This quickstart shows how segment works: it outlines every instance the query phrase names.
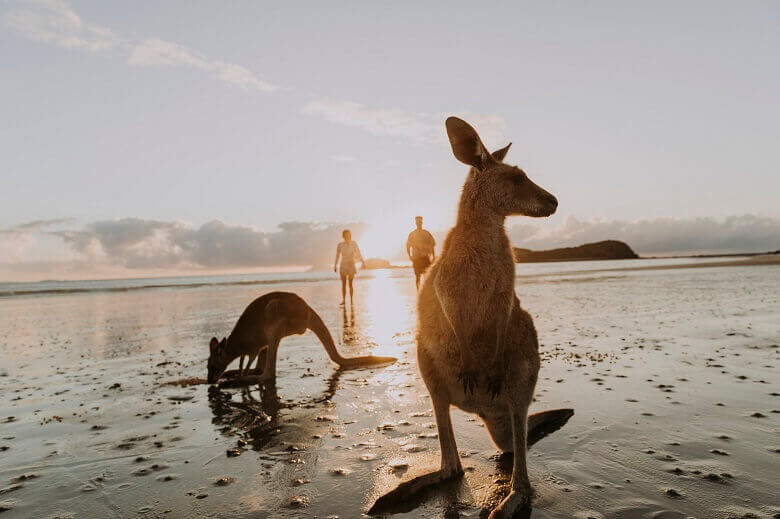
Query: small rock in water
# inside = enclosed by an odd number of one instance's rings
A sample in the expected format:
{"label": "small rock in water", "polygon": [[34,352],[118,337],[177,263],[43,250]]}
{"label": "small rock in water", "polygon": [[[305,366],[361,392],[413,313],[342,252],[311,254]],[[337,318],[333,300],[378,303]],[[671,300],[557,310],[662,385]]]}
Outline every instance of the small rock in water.
{"label": "small rock in water", "polygon": [[230,448],[232,449],[227,449],[226,453],[227,457],[236,457],[241,455],[243,451],[241,449],[235,448]]}
{"label": "small rock in water", "polygon": [[394,471],[407,469],[409,466],[408,462],[405,460],[394,460],[389,463],[390,468]]}
{"label": "small rock in water", "polygon": [[236,480],[232,477],[226,476],[224,476],[219,478],[213,483],[217,486],[227,486],[234,482]]}
{"label": "small rock in water", "polygon": [[310,482],[310,480],[306,478],[302,477],[294,480],[293,479],[292,485],[295,486],[301,486]]}
{"label": "small rock in water", "polygon": [[664,492],[669,497],[674,498],[678,498],[683,497],[681,493],[675,489],[671,488],[667,488]]}
{"label": "small rock in water", "polygon": [[725,451],[718,449],[711,449],[710,452],[714,454],[717,454],[723,456],[728,456],[729,454]]}
{"label": "small rock in water", "polygon": [[309,500],[307,496],[293,496],[290,501],[290,506],[297,508],[302,508],[308,506]]}
{"label": "small rock in water", "polygon": [[329,470],[329,472],[333,475],[339,476],[343,476],[347,475],[351,472],[349,469],[343,468],[334,468]]}
{"label": "small rock in water", "polygon": [[198,499],[203,499],[209,496],[208,495],[208,494],[204,492],[202,492],[195,496],[197,500]]}
{"label": "small rock in water", "polygon": [[361,455],[360,458],[363,461],[372,461],[377,459],[377,455],[374,453],[368,453]]}
{"label": "small rock in water", "polygon": [[36,474],[32,473],[26,473],[28,474],[23,474],[12,479],[14,480],[11,481],[18,482],[19,482],[37,478],[40,477]]}
{"label": "small rock in water", "polygon": [[409,444],[403,447],[403,451],[410,453],[414,453],[419,452],[426,450],[426,448],[415,444]]}

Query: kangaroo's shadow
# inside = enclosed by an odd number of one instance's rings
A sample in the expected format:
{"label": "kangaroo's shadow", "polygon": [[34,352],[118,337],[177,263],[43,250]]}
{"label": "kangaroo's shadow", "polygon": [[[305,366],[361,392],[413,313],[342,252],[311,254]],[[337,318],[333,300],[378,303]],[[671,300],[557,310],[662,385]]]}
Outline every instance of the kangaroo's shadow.
{"label": "kangaroo's shadow", "polygon": [[[400,513],[407,513],[417,508],[434,496],[441,496],[445,501],[445,517],[453,514],[458,517],[458,509],[462,507],[458,499],[465,489],[466,482],[460,477],[443,480],[437,471],[416,477],[400,484],[394,489],[378,498],[367,514],[374,515]],[[535,413],[536,425],[528,431],[527,444],[529,448],[543,438],[564,426],[575,412],[571,409],[556,409]],[[479,517],[487,517],[494,506],[508,493],[509,489],[505,485],[496,487],[488,498]],[[512,453],[506,453],[497,458],[498,471],[511,477],[513,458]],[[532,509],[530,505],[516,512],[514,518],[525,519],[531,516]]]}

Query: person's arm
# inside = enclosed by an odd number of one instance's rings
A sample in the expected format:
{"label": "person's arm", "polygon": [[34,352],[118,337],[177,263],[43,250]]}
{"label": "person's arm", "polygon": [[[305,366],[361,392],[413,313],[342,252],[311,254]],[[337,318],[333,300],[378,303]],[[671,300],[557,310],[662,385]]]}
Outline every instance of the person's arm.
{"label": "person's arm", "polygon": [[430,232],[428,234],[430,238],[431,247],[431,251],[432,261],[435,261],[436,256],[435,255],[435,244],[436,246],[435,240]]}
{"label": "person's arm", "polygon": [[365,268],[365,263],[358,245],[356,241],[355,244],[355,253],[356,257],[355,259],[360,261],[362,265],[362,268]]}
{"label": "person's arm", "polygon": [[411,261],[412,259],[411,250],[412,246],[411,241],[411,234],[407,237],[406,250],[408,256]]}
{"label": "person's arm", "polygon": [[341,246],[340,242],[337,246],[336,257],[335,255],[334,266],[334,272],[338,271],[337,270],[337,267],[340,255],[341,255]]}

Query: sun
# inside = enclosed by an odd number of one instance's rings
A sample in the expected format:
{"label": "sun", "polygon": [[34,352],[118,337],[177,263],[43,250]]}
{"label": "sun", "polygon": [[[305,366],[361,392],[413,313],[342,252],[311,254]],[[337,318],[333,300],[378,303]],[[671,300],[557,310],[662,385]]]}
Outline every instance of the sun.
{"label": "sun", "polygon": [[364,258],[375,257],[391,260],[403,259],[405,256],[405,247],[408,234],[414,227],[403,220],[388,219],[384,221],[380,221],[370,224],[360,239],[359,244]]}
{"label": "sun", "polygon": [[370,223],[366,230],[359,239],[358,243],[364,258],[381,258],[391,260],[402,260],[406,258],[405,247],[408,234],[414,229],[413,217],[387,218]]}

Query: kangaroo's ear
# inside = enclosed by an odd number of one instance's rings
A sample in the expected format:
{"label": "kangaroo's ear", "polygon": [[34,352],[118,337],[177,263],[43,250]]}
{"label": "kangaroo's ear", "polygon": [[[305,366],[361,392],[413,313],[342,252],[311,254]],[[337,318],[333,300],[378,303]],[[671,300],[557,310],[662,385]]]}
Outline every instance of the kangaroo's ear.
{"label": "kangaroo's ear", "polygon": [[456,117],[448,117],[445,123],[449,140],[455,157],[460,161],[481,171],[495,160],[486,149],[474,128],[464,121]]}
{"label": "kangaroo's ear", "polygon": [[506,146],[498,150],[497,150],[492,153],[492,157],[497,161],[502,163],[504,159],[510,148],[512,144],[511,142]]}
{"label": "kangaroo's ear", "polygon": [[210,352],[213,353],[217,347],[218,347],[219,343],[218,339],[216,337],[212,337],[209,344]]}

